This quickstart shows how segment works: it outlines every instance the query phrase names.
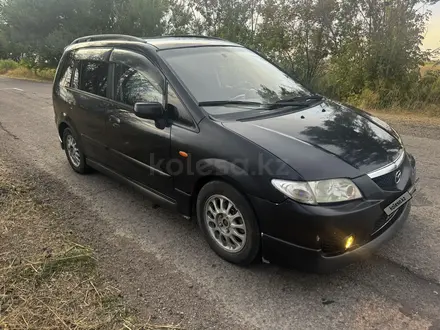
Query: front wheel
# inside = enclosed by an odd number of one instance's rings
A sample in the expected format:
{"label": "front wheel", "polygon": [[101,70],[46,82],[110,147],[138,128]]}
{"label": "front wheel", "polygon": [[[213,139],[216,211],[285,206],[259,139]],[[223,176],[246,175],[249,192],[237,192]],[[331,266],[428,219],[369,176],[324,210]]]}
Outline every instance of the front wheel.
{"label": "front wheel", "polygon": [[257,221],[254,213],[248,202],[244,196],[232,186],[221,181],[212,181],[205,185],[201,190],[198,196],[197,203],[197,211],[198,221],[203,233],[211,248],[220,256],[229,262],[241,265],[247,265],[253,262],[256,258],[260,249],[260,233]]}

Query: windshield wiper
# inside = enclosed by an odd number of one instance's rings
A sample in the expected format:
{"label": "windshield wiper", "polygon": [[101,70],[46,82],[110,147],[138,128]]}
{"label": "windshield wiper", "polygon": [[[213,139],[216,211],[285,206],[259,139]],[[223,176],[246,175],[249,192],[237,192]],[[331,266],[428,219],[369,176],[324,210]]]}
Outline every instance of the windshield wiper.
{"label": "windshield wiper", "polygon": [[317,95],[310,95],[312,96],[300,97],[295,97],[295,98],[279,100],[274,103],[264,103],[249,101],[238,101],[233,100],[215,101],[210,101],[200,102],[198,106],[204,107],[227,106],[246,106],[255,107],[259,109],[272,110],[284,107],[299,107],[301,108],[310,106],[312,104],[322,100],[324,97]]}
{"label": "windshield wiper", "polygon": [[251,106],[255,106],[259,107],[263,106],[263,104],[258,102],[244,101],[237,101],[229,100],[231,101],[224,100],[226,101],[211,101],[201,102],[200,101],[199,106],[204,107],[224,106],[227,105],[236,105]]}
{"label": "windshield wiper", "polygon": [[287,99],[282,99],[275,102],[275,104],[279,105],[296,106],[306,106],[311,104],[309,103],[315,103],[309,101],[316,101],[314,102],[320,101],[324,98],[323,97],[319,95],[309,95],[311,96],[295,97]]}

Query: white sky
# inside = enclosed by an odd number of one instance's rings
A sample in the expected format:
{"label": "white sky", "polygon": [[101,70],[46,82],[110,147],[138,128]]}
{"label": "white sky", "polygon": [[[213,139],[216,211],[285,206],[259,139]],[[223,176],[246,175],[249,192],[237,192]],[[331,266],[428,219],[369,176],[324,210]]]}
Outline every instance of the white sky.
{"label": "white sky", "polygon": [[440,3],[437,3],[437,4],[431,7],[432,13],[433,13],[429,23],[427,27],[427,32],[424,41],[424,48],[429,49],[435,49],[440,47]]}

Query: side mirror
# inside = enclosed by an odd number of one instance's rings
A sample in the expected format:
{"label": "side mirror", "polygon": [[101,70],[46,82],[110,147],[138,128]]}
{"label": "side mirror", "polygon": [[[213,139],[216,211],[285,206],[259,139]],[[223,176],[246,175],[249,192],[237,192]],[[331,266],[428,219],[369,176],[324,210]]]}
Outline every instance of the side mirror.
{"label": "side mirror", "polygon": [[155,121],[164,118],[164,114],[165,112],[163,107],[161,103],[157,102],[152,102],[150,103],[136,103],[134,107],[134,111],[136,115],[137,116],[141,118],[155,120]]}

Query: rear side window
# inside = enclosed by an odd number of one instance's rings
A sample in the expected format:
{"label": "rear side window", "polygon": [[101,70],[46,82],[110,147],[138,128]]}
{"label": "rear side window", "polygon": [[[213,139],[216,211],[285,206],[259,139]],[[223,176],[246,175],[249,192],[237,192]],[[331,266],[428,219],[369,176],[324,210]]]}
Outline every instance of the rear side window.
{"label": "rear side window", "polygon": [[163,99],[163,92],[159,82],[152,76],[145,72],[142,72],[136,69],[123,64],[117,63],[115,66],[115,100],[128,105],[133,106],[138,102],[157,102],[162,103]]}
{"label": "rear side window", "polygon": [[70,85],[72,74],[74,63],[72,57],[69,55],[64,64],[61,71],[60,80],[59,85],[63,87],[70,87]]}
{"label": "rear side window", "polygon": [[81,90],[100,96],[105,97],[107,96],[108,78],[109,63],[104,62],[92,61],[80,61],[79,88]]}

